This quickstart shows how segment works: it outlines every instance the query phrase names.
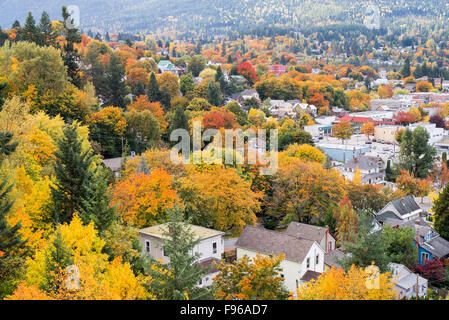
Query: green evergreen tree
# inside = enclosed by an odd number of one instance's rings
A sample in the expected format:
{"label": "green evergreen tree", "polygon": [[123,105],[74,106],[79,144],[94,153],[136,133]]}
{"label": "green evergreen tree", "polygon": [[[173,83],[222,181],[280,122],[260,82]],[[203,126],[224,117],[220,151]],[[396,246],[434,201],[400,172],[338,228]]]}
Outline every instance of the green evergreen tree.
{"label": "green evergreen tree", "polygon": [[399,157],[399,168],[406,170],[414,174],[415,177],[420,178],[427,178],[429,171],[433,166],[436,153],[436,149],[429,144],[429,134],[425,128],[418,127],[412,131],[408,129],[402,134],[401,139]]}
{"label": "green evergreen tree", "polygon": [[220,106],[222,102],[222,97],[219,86],[213,81],[210,81],[208,85],[207,93],[206,97],[208,102],[214,106]]}
{"label": "green evergreen tree", "polygon": [[436,231],[440,234],[440,236],[446,239],[449,239],[449,184],[447,184],[439,195],[438,199],[433,203],[433,212],[435,212],[435,227]]}
{"label": "green evergreen tree", "polygon": [[80,217],[82,217],[85,222],[93,221],[100,235],[101,235],[118,219],[118,214],[114,207],[110,207],[110,198],[108,192],[108,180],[106,170],[102,167],[98,167],[97,171],[91,184],[90,185],[90,194],[92,194],[91,198],[87,199],[82,199],[82,206],[80,210]]}
{"label": "green evergreen tree", "polygon": [[192,73],[187,73],[187,74],[180,77],[180,89],[184,97],[189,92],[193,92],[194,88],[194,79]]}
{"label": "green evergreen tree", "polygon": [[90,217],[85,215],[89,211],[89,207],[85,205],[87,200],[92,198],[92,192],[93,174],[90,168],[93,161],[93,157],[90,150],[86,151],[82,151],[82,142],[78,136],[77,125],[73,124],[65,127],[63,136],[58,142],[58,149],[55,153],[54,171],[56,180],[55,185],[51,187],[51,200],[48,209],[52,218],[52,222],[56,225],[70,222],[75,212],[79,213],[84,222],[88,222]]}
{"label": "green evergreen tree", "polygon": [[52,38],[52,29],[50,17],[46,11],[43,11],[41,17],[38,29],[40,34],[40,38],[39,45],[46,46],[54,45],[54,40],[56,40]]}
{"label": "green evergreen tree", "polygon": [[373,218],[368,212],[361,212],[359,216],[359,228],[358,233],[354,234],[353,235],[354,242],[344,242],[343,244],[344,250],[349,254],[338,261],[346,271],[353,265],[363,268],[370,266],[373,262],[379,268],[381,272],[388,272],[388,265],[391,261],[391,259],[387,254],[387,249],[389,244],[380,232],[372,232],[373,224]]}
{"label": "green evergreen tree", "polygon": [[40,39],[38,27],[37,29],[36,24],[36,23],[34,18],[31,12],[29,12],[24,26],[22,30],[22,39],[20,40],[32,42],[39,44],[39,37]]}
{"label": "green evergreen tree", "polygon": [[[198,287],[199,282],[208,271],[198,262],[201,258],[199,253],[193,254],[194,248],[199,242],[199,240],[190,227],[189,222],[184,220],[182,209],[177,207],[168,211],[169,222],[163,225],[163,250],[170,261],[166,264],[162,264],[150,256],[147,257],[146,269],[152,277],[152,281],[149,285],[149,290],[155,293],[159,299],[172,300],[186,300],[187,298],[192,300],[205,299],[209,293],[208,289]],[[158,272],[157,269],[168,271],[169,274]],[[158,266],[153,270],[152,265]],[[188,297],[184,294],[187,293]]]}
{"label": "green evergreen tree", "polygon": [[124,71],[122,67],[118,58],[112,53],[109,63],[106,74],[107,92],[107,96],[104,104],[109,106],[113,106],[122,108],[126,107],[125,97],[127,93],[126,85],[124,79]]}
{"label": "green evergreen tree", "polygon": [[386,251],[392,262],[402,264],[406,266],[411,269],[418,263],[418,251],[416,246],[414,242],[415,236],[415,232],[410,227],[402,228],[403,227],[395,228],[391,228],[391,226],[384,226],[382,232],[382,236],[388,244],[387,251]]}
{"label": "green evergreen tree", "polygon": [[156,102],[161,100],[161,94],[158,82],[154,73],[153,71],[150,76],[150,79],[148,87],[147,95],[150,102]]}
{"label": "green evergreen tree", "polygon": [[409,77],[411,74],[410,57],[406,57],[403,68],[401,70],[401,74],[403,78]]}
{"label": "green evergreen tree", "polygon": [[184,109],[182,106],[178,105],[175,110],[173,114],[172,120],[170,126],[171,131],[178,129],[183,129],[188,130],[189,128],[188,120],[185,113]]}
{"label": "green evergreen tree", "polygon": [[67,9],[64,5],[62,8],[62,14],[64,26],[63,32],[66,40],[63,46],[63,58],[64,64],[67,68],[67,73],[71,82],[77,87],[81,89],[81,79],[80,75],[78,62],[80,61],[80,56],[73,45],[82,41],[81,35],[78,29],[75,27],[74,22],[67,10]]}

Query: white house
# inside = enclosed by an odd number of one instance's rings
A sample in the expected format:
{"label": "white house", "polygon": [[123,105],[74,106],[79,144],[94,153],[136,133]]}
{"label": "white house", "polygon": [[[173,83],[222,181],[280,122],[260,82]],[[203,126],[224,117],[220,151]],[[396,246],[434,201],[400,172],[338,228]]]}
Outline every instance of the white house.
{"label": "white house", "polygon": [[295,235],[288,234],[287,232],[278,232],[257,227],[247,226],[239,238],[236,244],[237,254],[237,260],[246,255],[250,258],[254,257],[258,254],[265,256],[277,256],[281,254],[286,255],[280,266],[281,268],[280,275],[284,280],[284,284],[287,290],[294,292],[305,282],[313,278],[317,278],[324,270],[324,260],[325,252],[318,242],[303,237],[299,234]]}
{"label": "white house", "polygon": [[[197,262],[206,267],[211,266],[209,273],[205,275],[198,285],[201,287],[212,285],[212,279],[217,275],[217,270],[213,267],[214,263],[222,259],[222,255],[224,252],[224,245],[223,232],[195,225],[189,225],[191,230],[200,241],[193,250],[192,254],[200,253],[200,257]],[[164,235],[168,230],[168,223],[146,228],[139,230],[139,239],[142,249],[142,255],[148,254],[152,256],[153,258],[162,260],[164,264],[169,262],[169,258],[165,254],[163,244]]]}
{"label": "white house", "polygon": [[392,279],[395,283],[394,290],[396,290],[399,294],[398,298],[401,299],[405,298],[410,299],[414,297],[418,294],[418,297],[427,297],[428,280],[412,272],[405,266],[401,264],[394,263],[390,263],[389,266],[392,272]]}

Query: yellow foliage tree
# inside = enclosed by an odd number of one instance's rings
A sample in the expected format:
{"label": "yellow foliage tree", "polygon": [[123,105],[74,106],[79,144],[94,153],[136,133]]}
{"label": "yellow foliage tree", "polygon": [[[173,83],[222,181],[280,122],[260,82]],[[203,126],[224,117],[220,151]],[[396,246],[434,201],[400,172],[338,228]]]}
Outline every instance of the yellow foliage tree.
{"label": "yellow foliage tree", "polygon": [[286,155],[291,157],[295,157],[302,160],[307,161],[312,161],[322,163],[324,163],[326,159],[326,155],[323,153],[318,149],[310,145],[306,144],[304,144],[300,145],[296,143],[291,145],[290,145],[285,152]]}
{"label": "yellow foliage tree", "polygon": [[397,298],[397,292],[393,289],[394,284],[391,280],[390,273],[381,273],[373,275],[365,269],[358,268],[353,265],[347,272],[340,268],[333,267],[327,272],[320,275],[317,280],[312,280],[297,289],[296,295],[296,299],[301,300],[391,300]]}

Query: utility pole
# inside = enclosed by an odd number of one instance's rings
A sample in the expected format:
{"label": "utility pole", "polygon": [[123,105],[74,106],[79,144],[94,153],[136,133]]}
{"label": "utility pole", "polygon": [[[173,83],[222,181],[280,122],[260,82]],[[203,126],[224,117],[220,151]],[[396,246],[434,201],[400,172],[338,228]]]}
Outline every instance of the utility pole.
{"label": "utility pole", "polygon": [[418,293],[419,277],[417,273],[416,276],[416,291],[415,289],[416,296],[416,300],[418,300]]}

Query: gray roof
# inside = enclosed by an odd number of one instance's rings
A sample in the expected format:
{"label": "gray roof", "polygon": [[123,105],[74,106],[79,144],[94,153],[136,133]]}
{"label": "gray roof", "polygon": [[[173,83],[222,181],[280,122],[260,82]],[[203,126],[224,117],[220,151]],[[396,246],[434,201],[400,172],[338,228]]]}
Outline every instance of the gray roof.
{"label": "gray roof", "polygon": [[286,259],[291,261],[302,262],[309,251],[314,242],[314,241],[289,235],[285,232],[279,232],[250,226],[246,226],[243,232],[236,243],[236,247],[269,255],[275,255],[284,254]]}
{"label": "gray roof", "polygon": [[440,236],[436,236],[430,240],[423,243],[421,245],[423,248],[429,251],[433,254],[439,258],[441,258],[446,257],[449,253],[449,241],[446,240]]}
{"label": "gray roof", "polygon": [[403,220],[399,220],[397,216],[394,212],[390,211],[386,211],[381,214],[377,216],[376,215],[376,220],[383,224],[386,223],[387,220],[396,220],[401,221]]}
{"label": "gray roof", "polygon": [[417,210],[422,210],[411,195],[409,195],[402,198],[391,201],[391,202],[401,216],[405,215]]}
{"label": "gray roof", "polygon": [[117,158],[103,159],[103,162],[105,166],[109,168],[114,172],[120,171],[121,167],[121,164],[122,158],[120,157]]}
{"label": "gray roof", "polygon": [[361,170],[370,170],[379,168],[379,164],[371,157],[360,155],[351,160],[346,162],[343,166],[345,168],[356,168],[356,167]]}
{"label": "gray roof", "polygon": [[322,240],[326,233],[327,228],[326,227],[322,227],[296,222],[291,222],[285,232],[290,235],[295,237],[298,235],[302,238],[303,238],[315,241],[319,243]]}
{"label": "gray roof", "polygon": [[341,268],[341,265],[336,261],[339,259],[345,258],[344,257],[345,255],[344,254],[341,250],[337,249],[336,249],[324,255],[324,263],[329,266],[332,267]]}
{"label": "gray roof", "polygon": [[[396,280],[396,285],[397,285],[405,289],[407,289],[412,288],[415,284],[416,286],[416,274],[412,273],[409,274]],[[427,281],[426,279],[418,275],[418,283],[419,285],[423,285],[428,282]]]}

